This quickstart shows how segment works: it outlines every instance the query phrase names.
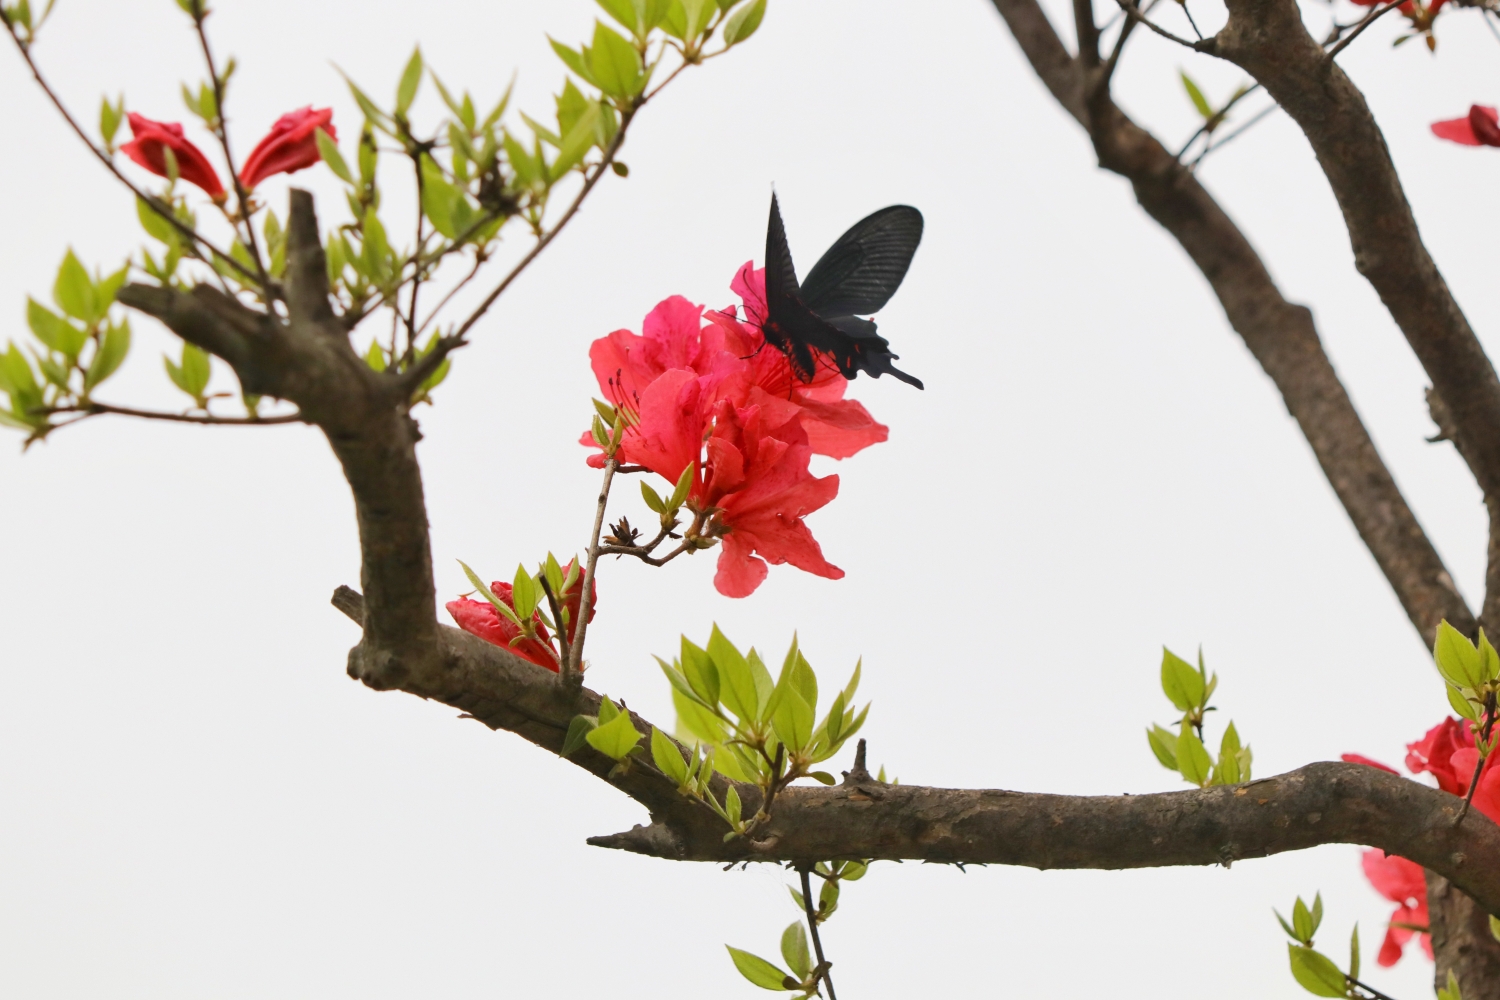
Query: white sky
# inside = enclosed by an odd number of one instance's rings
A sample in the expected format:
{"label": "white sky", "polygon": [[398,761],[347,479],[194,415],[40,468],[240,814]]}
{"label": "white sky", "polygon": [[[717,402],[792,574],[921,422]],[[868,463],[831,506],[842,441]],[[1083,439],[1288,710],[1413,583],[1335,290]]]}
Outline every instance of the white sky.
{"label": "white sky", "polygon": [[[1187,656],[1201,642],[1222,680],[1218,704],[1254,747],[1259,776],[1356,749],[1391,762],[1447,709],[1424,652],[1276,396],[1178,247],[1136,208],[1123,181],[1098,171],[1080,132],[1040,89],[988,3],[775,2],[760,35],[735,55],[686,76],[644,114],[624,153],[632,177],[607,181],[579,220],[487,319],[422,424],[439,593],[465,590],[456,558],[503,577],[520,561],[583,547],[597,481],[574,442],[588,417],[587,345],[673,293],[724,306],[734,269],[759,251],[773,181],[803,269],[848,223],[894,201],[921,207],[928,230],[908,280],[879,323],[926,391],[860,379],[853,393],[892,429],[890,441],[839,465],[841,496],[810,522],[842,582],[780,568],[750,601],[712,592],[713,560],[604,567],[589,682],[665,723],[669,690],[650,659],[718,621],[735,640],[780,654],[795,628],[816,667],[839,680],[863,655],[872,758],[908,782],[1099,794],[1179,788],[1151,757],[1141,730],[1171,713],[1155,682],[1163,642]],[[0,995],[33,998],[450,998],[569,995],[594,987],[624,998],[763,995],[736,976],[723,942],[770,956],[793,913],[775,869],[732,873],[593,850],[582,841],[644,820],[643,810],[563,761],[406,695],[372,693],[343,676],[355,629],[326,603],[335,585],[359,581],[352,508],[333,457],[311,428],[204,429],[94,420],[30,451],[1,447]],[[1098,873],[881,865],[848,892],[826,938],[843,995],[1255,996],[1296,994],[1272,911],[1321,888],[1329,912],[1320,941],[1338,958],[1355,919],[1373,956],[1390,908],[1362,882],[1353,846],[1216,869]],[[1481,596],[1484,524],[1478,493],[1448,445],[1428,446],[1420,369],[1352,263],[1337,209],[1303,139],[1276,115],[1208,161],[1202,176],[1248,231],[1290,298],[1306,303],[1385,456],[1472,603]],[[543,34],[574,41],[589,32],[591,4],[222,1],[212,27],[220,50],[240,58],[230,110],[242,152],[286,109],[331,103],[348,137],[358,119],[332,64],[386,95],[415,40],[449,83],[491,100],[518,67],[520,106],[542,112],[563,77]],[[1415,44],[1391,51],[1392,16],[1343,58],[1377,111],[1434,255],[1482,337],[1496,326],[1493,179],[1500,153],[1438,143],[1425,126],[1495,99],[1495,44],[1473,11],[1443,15],[1437,59]],[[46,298],[65,247],[110,268],[142,242],[131,203],[69,137],[10,53],[2,56],[0,340],[23,333],[25,294]],[[185,22],[172,3],[63,0],[36,53],[86,120],[106,90],[152,118],[183,119],[177,82],[200,77]],[[1175,72],[1186,66],[1221,100],[1241,74],[1139,32],[1119,77],[1125,105],[1173,143],[1196,124]],[[181,407],[157,360],[170,338],[141,320],[135,352],[101,399]],[[1402,998],[1423,995],[1431,967],[1414,958],[1371,981]],[[329,179],[307,172],[330,224],[342,219]],[[1223,15],[1199,0],[1204,30]],[[281,210],[285,179],[264,188]]]}

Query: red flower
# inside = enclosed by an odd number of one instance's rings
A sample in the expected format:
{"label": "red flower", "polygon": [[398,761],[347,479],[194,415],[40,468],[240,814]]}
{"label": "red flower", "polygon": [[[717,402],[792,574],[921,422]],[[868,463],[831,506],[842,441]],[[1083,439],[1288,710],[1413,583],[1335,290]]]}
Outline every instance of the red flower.
{"label": "red flower", "polygon": [[1393,966],[1402,956],[1404,946],[1414,933],[1419,934],[1423,948],[1431,960],[1432,948],[1428,928],[1429,921],[1425,879],[1421,866],[1402,857],[1387,855],[1383,851],[1373,849],[1362,852],[1362,868],[1372,886],[1387,899],[1398,904],[1390,919],[1385,937],[1377,958],[1378,964],[1384,967]]}
{"label": "red flower", "polygon": [[1461,796],[1472,774],[1472,760],[1468,770],[1460,776],[1452,761],[1456,751],[1474,746],[1474,739],[1467,723],[1448,717],[1428,731],[1422,740],[1407,745],[1406,766],[1414,773],[1430,772],[1434,775],[1441,790]]}
{"label": "red flower", "polygon": [[315,133],[319,130],[326,132],[330,139],[337,139],[337,133],[331,122],[332,109],[313,110],[310,106],[284,115],[274,123],[270,131],[250,153],[240,172],[240,181],[247,190],[254,188],[265,179],[279,173],[293,173],[319,162],[321,158],[317,145]]}
{"label": "red flower", "polygon": [[[500,615],[488,601],[460,598],[447,603],[446,608],[460,628],[493,644],[500,646],[533,663],[555,672],[559,670],[559,653],[538,610],[533,616],[532,623],[536,638],[523,637],[520,628],[508,618]],[[569,642],[574,638],[581,605],[581,585],[576,585],[563,602],[569,616]],[[495,581],[490,588],[495,597],[514,612],[513,587],[511,583]],[[591,623],[597,610],[597,588],[594,588],[589,617]],[[564,570],[565,577],[573,566],[572,562]]]}
{"label": "red flower", "polygon": [[157,122],[132,112],[127,117],[133,136],[132,140],[119,147],[131,160],[153,173],[164,177],[168,176],[164,149],[171,149],[177,164],[178,175],[184,180],[196,185],[217,202],[225,198],[224,188],[215,170],[203,152],[184,137],[182,124]]}
{"label": "red flower", "polygon": [[[799,415],[813,453],[841,459],[888,438],[888,428],[876,422],[858,401],[842,399],[848,382],[830,363],[810,385],[794,379],[785,355],[768,348],[758,327],[738,322],[731,311],[708,312],[709,326],[703,324],[704,308],[675,295],[659,304],[645,319],[641,336],[622,329],[594,342],[590,351],[591,364],[602,391],[611,402],[634,411],[644,406],[645,389],[669,370],[685,370],[699,377],[699,403],[706,420],[720,399],[731,399],[736,406],[755,405],[777,410],[785,417],[774,424]],[[743,296],[758,294],[763,302],[764,274],[745,265],[731,286]],[[631,454],[629,435],[623,460],[646,465],[671,479],[676,476]],[[592,466],[603,467],[602,454],[588,459]],[[580,442],[593,447],[592,435],[585,433]],[[686,462],[675,465],[679,475]]]}
{"label": "red flower", "polygon": [[795,418],[773,429],[766,426],[765,416],[757,405],[736,410],[729,401],[722,401],[706,449],[708,457],[703,478],[694,486],[692,494],[701,505],[720,509],[709,527],[723,539],[714,585],[726,597],[746,597],[768,576],[768,564],[789,563],[805,571],[831,579],[842,579],[844,571],[827,562],[803,519],[832,500],[838,494],[838,476],[814,478],[807,468],[812,452],[804,430]]}
{"label": "red flower", "polygon": [[[1494,766],[1498,757],[1492,753],[1485,761],[1483,769],[1479,775],[1478,785],[1472,800],[1472,806],[1495,822],[1500,823],[1500,774]],[[1479,759],[1476,747],[1469,746],[1456,750],[1451,756],[1451,767],[1458,784],[1457,794],[1466,796]]]}
{"label": "red flower", "polygon": [[1433,133],[1440,138],[1465,145],[1474,146],[1484,145],[1500,147],[1500,115],[1494,107],[1473,105],[1466,117],[1436,122],[1430,126]]}

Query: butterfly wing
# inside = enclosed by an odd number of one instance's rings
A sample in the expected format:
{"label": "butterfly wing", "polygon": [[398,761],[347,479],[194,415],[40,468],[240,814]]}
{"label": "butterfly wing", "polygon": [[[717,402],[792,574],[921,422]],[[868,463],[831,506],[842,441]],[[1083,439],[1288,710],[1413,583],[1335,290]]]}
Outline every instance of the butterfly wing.
{"label": "butterfly wing", "polygon": [[[896,204],[880,210],[859,221],[841,236],[808,273],[799,290],[801,300],[814,312],[825,317],[872,314],[883,307],[902,283],[922,236],[924,218],[916,208]],[[773,199],[773,225],[779,229],[780,218]],[[785,236],[782,230],[780,240],[785,247]],[[768,232],[768,262],[771,236]]]}
{"label": "butterfly wing", "polygon": [[819,339],[816,323],[817,319],[799,299],[799,287],[777,199],[773,192],[770,209],[766,241],[765,291],[768,314],[762,327],[767,342],[787,356],[802,381],[811,381],[815,373],[815,361],[812,353],[813,341]]}

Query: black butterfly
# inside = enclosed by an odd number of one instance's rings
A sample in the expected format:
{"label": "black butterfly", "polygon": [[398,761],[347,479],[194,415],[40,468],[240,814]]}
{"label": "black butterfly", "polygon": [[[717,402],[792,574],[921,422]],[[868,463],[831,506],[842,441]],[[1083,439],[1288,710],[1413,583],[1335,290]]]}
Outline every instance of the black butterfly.
{"label": "black butterfly", "polygon": [[888,373],[922,390],[923,382],[891,365],[899,357],[890,352],[888,342],[876,333],[876,323],[861,317],[879,311],[901,284],[922,236],[923,218],[918,209],[903,205],[889,206],[868,216],[847,230],[813,267],[799,286],[776,197],[772,196],[766,246],[766,297],[768,314],[761,325],[767,342],[787,356],[800,380],[810,382],[816,373],[817,351],[828,355],[844,377],[852,379],[862,370],[873,378]]}

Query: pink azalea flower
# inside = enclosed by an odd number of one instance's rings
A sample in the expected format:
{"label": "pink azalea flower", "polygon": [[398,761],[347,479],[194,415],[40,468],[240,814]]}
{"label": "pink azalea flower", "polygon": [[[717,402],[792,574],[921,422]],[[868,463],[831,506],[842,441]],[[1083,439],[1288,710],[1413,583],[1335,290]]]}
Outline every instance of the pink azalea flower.
{"label": "pink azalea flower", "polygon": [[131,160],[156,175],[166,177],[168,173],[164,149],[170,149],[176,161],[178,174],[181,179],[197,186],[217,202],[222,202],[226,196],[223,186],[214,168],[204,153],[185,138],[182,124],[153,121],[131,111],[127,117],[134,138],[119,147]]}
{"label": "pink azalea flower", "polygon": [[1366,877],[1374,888],[1387,899],[1398,904],[1389,921],[1387,931],[1377,958],[1378,964],[1384,967],[1394,966],[1402,956],[1404,947],[1413,934],[1418,934],[1428,958],[1432,958],[1430,935],[1426,933],[1429,925],[1428,907],[1424,872],[1420,865],[1401,857],[1388,855],[1378,849],[1362,851],[1362,864]]}
{"label": "pink azalea flower", "polygon": [[[508,618],[501,616],[487,600],[460,598],[446,603],[446,608],[461,629],[498,646],[504,647],[524,659],[555,672],[559,670],[560,654],[538,610],[531,621],[536,638],[524,637],[519,627]],[[562,603],[569,616],[569,641],[575,635],[581,604],[581,586],[575,585]],[[513,587],[511,583],[496,580],[490,587],[491,593],[514,612]],[[589,617],[591,623],[597,610],[597,587],[595,587]],[[571,571],[573,563],[564,568],[564,575]]]}

